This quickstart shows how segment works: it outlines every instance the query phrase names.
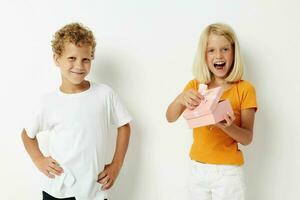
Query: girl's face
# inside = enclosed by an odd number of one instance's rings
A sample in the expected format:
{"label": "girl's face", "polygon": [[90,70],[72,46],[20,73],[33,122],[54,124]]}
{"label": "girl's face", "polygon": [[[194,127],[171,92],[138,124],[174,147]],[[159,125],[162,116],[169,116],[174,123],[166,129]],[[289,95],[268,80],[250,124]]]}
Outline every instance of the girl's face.
{"label": "girl's face", "polygon": [[234,50],[230,42],[223,36],[215,34],[210,34],[208,38],[206,53],[206,62],[208,66],[209,69],[215,77],[216,78],[226,78],[233,64],[234,56]]}

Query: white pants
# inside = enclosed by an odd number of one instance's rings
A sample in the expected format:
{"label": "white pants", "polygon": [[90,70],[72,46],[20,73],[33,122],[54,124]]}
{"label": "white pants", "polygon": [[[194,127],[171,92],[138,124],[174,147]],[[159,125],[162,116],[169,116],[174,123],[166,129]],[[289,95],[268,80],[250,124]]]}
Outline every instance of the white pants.
{"label": "white pants", "polygon": [[205,164],[191,160],[191,164],[189,184],[189,200],[245,200],[245,187],[243,170],[243,166],[229,165],[221,165]]}

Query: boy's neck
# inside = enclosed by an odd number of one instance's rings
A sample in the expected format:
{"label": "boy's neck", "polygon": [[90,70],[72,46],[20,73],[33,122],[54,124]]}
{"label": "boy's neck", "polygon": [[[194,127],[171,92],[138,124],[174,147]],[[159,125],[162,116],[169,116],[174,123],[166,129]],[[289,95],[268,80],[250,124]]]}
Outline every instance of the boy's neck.
{"label": "boy's neck", "polygon": [[70,94],[74,93],[78,93],[88,90],[90,87],[90,82],[85,80],[80,83],[81,84],[76,85],[71,83],[62,81],[62,83],[59,89],[64,93]]}

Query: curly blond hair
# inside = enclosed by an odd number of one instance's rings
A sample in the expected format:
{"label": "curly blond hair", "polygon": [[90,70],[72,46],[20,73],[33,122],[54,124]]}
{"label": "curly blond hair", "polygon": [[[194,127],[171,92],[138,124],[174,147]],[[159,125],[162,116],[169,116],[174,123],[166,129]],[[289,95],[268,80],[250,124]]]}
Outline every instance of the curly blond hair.
{"label": "curly blond hair", "polygon": [[82,24],[80,23],[71,23],[66,25],[60,29],[54,34],[53,39],[51,42],[52,44],[52,48],[53,52],[59,56],[61,56],[63,52],[65,43],[68,42],[72,43],[78,46],[83,46],[87,45],[92,47],[92,58],[94,58],[96,43],[94,36],[91,30]]}

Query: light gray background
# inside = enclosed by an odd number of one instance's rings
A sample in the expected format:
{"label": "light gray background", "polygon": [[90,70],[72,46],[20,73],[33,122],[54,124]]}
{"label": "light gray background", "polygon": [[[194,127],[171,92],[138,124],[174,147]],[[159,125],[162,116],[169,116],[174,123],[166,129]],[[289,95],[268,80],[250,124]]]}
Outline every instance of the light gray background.
{"label": "light gray background", "polygon": [[[168,105],[192,77],[191,68],[200,34],[204,27],[213,22],[224,22],[230,24],[237,33],[246,65],[246,78],[256,86],[259,106],[255,124],[255,136],[251,146],[243,147],[246,163],[245,167],[248,190],[248,199],[263,200],[294,200],[298,198],[299,191],[300,165],[299,155],[300,151],[299,106],[298,102],[300,97],[299,58],[300,52],[299,1],[293,0],[285,1],[237,0],[215,1],[193,1],[155,0],[147,1],[137,0],[117,1],[113,0],[75,1],[2,0],[0,6],[1,41],[0,116],[1,125],[0,154],[0,193],[3,200],[27,199],[36,200],[40,199],[39,178],[40,174],[30,160],[21,143],[20,133],[24,119],[39,95],[54,89],[58,86],[60,81],[59,72],[53,63],[50,42],[55,31],[66,23],[77,21],[84,23],[93,30],[98,42],[96,56],[90,76],[91,80],[108,84],[118,93],[134,117],[132,125],[132,138],[124,166],[117,182],[111,192],[111,200],[182,200],[187,199],[188,152],[193,137],[182,117],[175,124],[168,124],[165,119],[165,111]],[[45,150],[46,140],[41,139],[42,146]],[[113,148],[114,135],[110,140]]]}

